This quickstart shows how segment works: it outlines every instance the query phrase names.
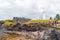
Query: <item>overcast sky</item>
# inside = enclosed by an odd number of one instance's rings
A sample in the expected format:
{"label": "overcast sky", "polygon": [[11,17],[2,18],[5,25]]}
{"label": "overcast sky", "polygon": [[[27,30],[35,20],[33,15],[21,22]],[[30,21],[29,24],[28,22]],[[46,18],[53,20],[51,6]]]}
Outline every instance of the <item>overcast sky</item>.
{"label": "overcast sky", "polygon": [[46,19],[48,19],[50,16],[53,17],[58,13],[60,14],[60,0],[0,0],[0,20],[11,19],[14,17],[24,17],[34,19],[42,19],[43,11],[46,15]]}

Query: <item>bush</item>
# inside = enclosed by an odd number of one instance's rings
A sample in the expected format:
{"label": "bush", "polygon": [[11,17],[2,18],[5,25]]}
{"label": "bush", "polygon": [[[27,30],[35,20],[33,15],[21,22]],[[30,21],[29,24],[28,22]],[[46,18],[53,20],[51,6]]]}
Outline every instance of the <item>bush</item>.
{"label": "bush", "polygon": [[13,22],[13,20],[7,20],[5,21],[12,22]]}

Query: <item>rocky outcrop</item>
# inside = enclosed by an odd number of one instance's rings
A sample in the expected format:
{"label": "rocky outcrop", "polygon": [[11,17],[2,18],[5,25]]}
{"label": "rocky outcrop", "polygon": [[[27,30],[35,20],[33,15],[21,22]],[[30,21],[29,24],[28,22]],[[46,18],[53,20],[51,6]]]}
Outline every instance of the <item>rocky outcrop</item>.
{"label": "rocky outcrop", "polygon": [[25,18],[14,17],[13,20],[13,22],[18,23],[23,23],[29,21],[31,19]]}

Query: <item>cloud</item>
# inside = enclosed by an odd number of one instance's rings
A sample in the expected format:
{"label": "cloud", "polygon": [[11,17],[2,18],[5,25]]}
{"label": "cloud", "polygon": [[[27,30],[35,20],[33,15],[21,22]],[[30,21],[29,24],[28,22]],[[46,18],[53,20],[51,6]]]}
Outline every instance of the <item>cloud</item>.
{"label": "cloud", "polygon": [[46,18],[47,20],[50,16],[54,17],[58,12],[60,15],[60,0],[0,0],[0,20],[7,19],[11,19],[16,16],[17,17],[25,17],[33,19],[42,19],[43,12],[46,13]]}

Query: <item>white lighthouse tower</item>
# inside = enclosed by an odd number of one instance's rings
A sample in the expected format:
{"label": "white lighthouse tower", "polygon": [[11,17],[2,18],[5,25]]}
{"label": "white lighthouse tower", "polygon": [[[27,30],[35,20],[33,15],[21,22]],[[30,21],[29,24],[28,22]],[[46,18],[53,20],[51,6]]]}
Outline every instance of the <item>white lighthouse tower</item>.
{"label": "white lighthouse tower", "polygon": [[46,14],[44,10],[43,12],[43,20],[47,19],[46,18]]}
{"label": "white lighthouse tower", "polygon": [[42,15],[41,13],[42,16],[42,20],[46,20],[46,11],[45,10],[47,9],[42,8],[41,11]]}

